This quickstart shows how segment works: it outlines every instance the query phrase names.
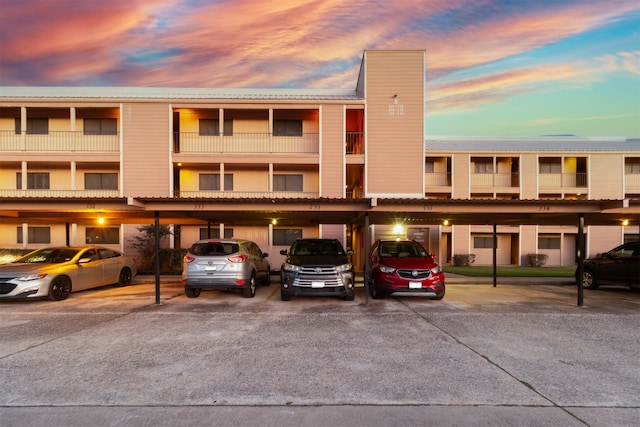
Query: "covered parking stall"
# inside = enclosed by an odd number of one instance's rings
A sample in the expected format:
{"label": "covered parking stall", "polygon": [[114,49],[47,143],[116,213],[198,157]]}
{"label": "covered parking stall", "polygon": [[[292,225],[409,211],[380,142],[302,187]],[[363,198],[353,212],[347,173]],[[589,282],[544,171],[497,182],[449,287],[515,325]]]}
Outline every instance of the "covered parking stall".
{"label": "covered parking stall", "polygon": [[[94,224],[96,217],[101,217],[114,224],[155,224],[157,236],[159,224],[208,225],[215,222],[233,225],[267,225],[275,218],[281,226],[296,226],[326,224],[344,224],[352,230],[369,230],[373,224],[392,225],[400,222],[413,225],[428,224],[493,225],[493,284],[497,286],[496,261],[496,227],[500,225],[568,225],[578,227],[577,251],[578,269],[581,270],[584,257],[584,227],[592,225],[622,225],[640,228],[640,200],[493,200],[388,199],[384,198],[334,199],[325,198],[309,199],[278,199],[274,198],[238,199],[221,198],[217,199],[135,198],[129,197],[92,199],[80,198],[5,198],[1,200],[0,217],[3,223],[27,224],[67,224],[67,244],[69,240],[69,224]],[[158,260],[159,244],[156,240],[156,303],[159,303],[160,279]],[[365,292],[367,304],[369,299],[368,259],[365,255]],[[583,288],[577,285],[577,305],[583,305]],[[371,233],[364,232],[364,248],[371,247]]]}

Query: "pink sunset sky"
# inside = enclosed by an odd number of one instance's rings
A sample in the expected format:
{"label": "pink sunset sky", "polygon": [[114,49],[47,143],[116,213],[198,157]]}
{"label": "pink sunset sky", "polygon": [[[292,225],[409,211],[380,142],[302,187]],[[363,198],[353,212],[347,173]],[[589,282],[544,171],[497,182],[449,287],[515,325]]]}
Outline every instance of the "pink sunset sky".
{"label": "pink sunset sky", "polygon": [[120,86],[290,88],[354,88],[364,49],[426,49],[426,135],[493,136],[533,136],[549,134],[574,134],[586,136],[640,137],[640,3],[636,0],[565,0],[541,1],[449,0],[359,1],[323,0],[270,1],[248,0],[124,0],[98,1],[74,0],[0,0],[0,86]]}

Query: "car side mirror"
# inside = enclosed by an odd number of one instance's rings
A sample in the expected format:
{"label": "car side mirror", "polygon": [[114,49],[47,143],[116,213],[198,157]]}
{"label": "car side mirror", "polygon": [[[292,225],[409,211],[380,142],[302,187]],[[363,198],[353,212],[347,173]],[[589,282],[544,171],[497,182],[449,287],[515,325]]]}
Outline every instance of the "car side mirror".
{"label": "car side mirror", "polygon": [[288,251],[286,249],[284,250],[280,250],[280,254],[283,255],[285,255],[286,256]]}
{"label": "car side mirror", "polygon": [[347,250],[346,252],[347,256],[351,256],[354,255],[354,251],[352,250]]}
{"label": "car side mirror", "polygon": [[261,254],[263,255],[263,258],[269,257],[267,256],[270,254],[266,253]]}
{"label": "car side mirror", "polygon": [[435,262],[436,258],[436,255],[437,254],[433,253],[429,255],[431,256],[431,257]]}

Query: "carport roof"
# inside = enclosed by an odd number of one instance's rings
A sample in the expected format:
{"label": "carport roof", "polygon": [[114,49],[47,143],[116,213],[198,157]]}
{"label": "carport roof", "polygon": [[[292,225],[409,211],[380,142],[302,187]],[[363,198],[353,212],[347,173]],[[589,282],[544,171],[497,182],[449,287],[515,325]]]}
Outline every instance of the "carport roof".
{"label": "carport roof", "polygon": [[184,199],[152,197],[148,198],[100,198],[88,200],[84,198],[2,198],[0,214],[3,223],[66,223],[92,224],[97,217],[105,218],[108,223],[142,224],[153,222],[157,211],[161,222],[166,224],[201,225],[209,223],[225,223],[243,225],[266,225],[275,220],[279,226],[330,224],[350,224],[363,223],[367,213],[371,224],[391,224],[399,222],[407,224],[442,224],[446,220],[449,224],[482,225],[488,224],[507,225],[537,224],[544,225],[576,225],[579,214],[584,216],[586,225],[620,225],[624,219],[631,225],[638,225],[640,221],[640,200],[516,200],[408,199],[376,198],[345,199],[319,198],[310,199],[250,198],[231,199],[227,198],[192,198]]}

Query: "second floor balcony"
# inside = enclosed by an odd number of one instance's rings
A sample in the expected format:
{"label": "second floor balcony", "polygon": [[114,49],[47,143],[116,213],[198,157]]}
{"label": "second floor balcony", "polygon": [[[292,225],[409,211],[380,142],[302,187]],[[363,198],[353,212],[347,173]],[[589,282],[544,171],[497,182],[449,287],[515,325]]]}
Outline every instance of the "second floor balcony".
{"label": "second floor balcony", "polygon": [[586,188],[587,186],[587,173],[539,173],[539,186],[541,189]]}
{"label": "second floor balcony", "polygon": [[471,187],[501,188],[519,188],[520,185],[519,180],[519,173],[471,173],[470,183]]}
{"label": "second floor balcony", "polygon": [[0,152],[119,152],[119,135],[89,134],[82,131],[51,131],[41,134],[17,133],[13,131],[0,131]]}
{"label": "second floor balcony", "polygon": [[203,135],[198,132],[175,132],[174,137],[174,153],[181,153],[286,153],[315,154],[319,153],[319,133],[305,133],[300,136],[278,136],[268,133],[234,133],[230,135]]}

